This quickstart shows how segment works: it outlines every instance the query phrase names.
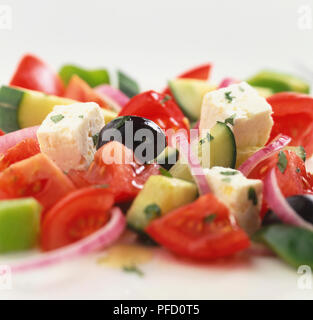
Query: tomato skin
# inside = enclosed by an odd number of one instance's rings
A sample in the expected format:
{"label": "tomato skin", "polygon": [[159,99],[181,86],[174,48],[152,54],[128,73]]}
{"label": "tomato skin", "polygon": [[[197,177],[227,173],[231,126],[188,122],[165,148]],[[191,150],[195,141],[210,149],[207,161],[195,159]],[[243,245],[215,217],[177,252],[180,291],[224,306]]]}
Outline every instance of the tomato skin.
{"label": "tomato skin", "polygon": [[10,86],[14,86],[21,87],[27,89],[39,91],[49,94],[54,95],[61,96],[64,91],[64,87],[63,83],[61,79],[55,71],[48,65],[36,56],[29,54],[27,54],[22,57],[16,70],[10,82]]}
{"label": "tomato skin", "polygon": [[94,90],[83,80],[76,75],[73,75],[71,79],[70,80],[65,92],[64,97],[76,100],[82,102],[94,102],[98,103],[100,107],[107,109],[110,109],[109,105],[104,101],[98,93]]}
{"label": "tomato skin", "polygon": [[28,138],[23,140],[14,146],[9,149],[5,152],[0,159],[0,171],[2,171],[7,168],[12,164],[17,162],[28,158],[40,153],[40,148],[37,140],[33,138]]}
{"label": "tomato skin", "polygon": [[[275,168],[278,184],[284,196],[287,197],[294,195],[312,193],[313,191],[313,182],[312,175],[306,171],[305,165],[303,160],[293,152],[289,150],[282,151],[286,155],[287,161],[287,165],[283,174],[277,166],[278,161],[279,157],[279,152],[267,159],[266,159],[257,165],[248,176],[248,178],[255,179],[259,179],[264,180],[268,172],[273,168]],[[262,209],[260,214],[262,219],[263,218],[268,209],[267,203],[263,197]]]}
{"label": "tomato skin", "polygon": [[15,163],[0,173],[0,199],[7,199],[29,197],[33,197],[39,201],[45,210],[49,209],[51,207],[60,199],[67,194],[75,190],[75,188],[73,184],[63,172],[47,157],[41,153],[26,159]]}
{"label": "tomato skin", "polygon": [[272,115],[274,122],[269,141],[275,138],[279,134],[284,134],[290,136],[292,139],[290,145],[295,146],[302,146],[305,148],[308,158],[313,154],[313,97],[303,94],[292,92],[284,92],[282,93],[278,93],[271,96],[267,99],[268,103],[272,106],[273,111],[273,115]]}
{"label": "tomato skin", "polygon": [[114,203],[114,195],[104,188],[89,187],[75,191],[66,196],[51,208],[46,214],[42,224],[40,245],[43,251],[49,251],[68,245],[85,237],[104,226],[108,221],[110,217],[109,211],[112,207]]}
{"label": "tomato skin", "polygon": [[5,132],[4,131],[0,129],[0,136],[6,135],[5,134]]}
{"label": "tomato skin", "polygon": [[108,185],[108,189],[115,195],[115,200],[117,203],[129,201],[135,198],[150,175],[154,175],[159,174],[159,166],[155,164],[146,165],[142,165],[132,161],[129,163],[114,163],[108,164],[103,162],[103,157],[114,148],[121,151],[121,153],[126,153],[126,157],[133,159],[133,152],[118,142],[111,142],[101,147],[95,154],[95,160],[87,171],[82,171],[72,170],[67,174],[77,188],[86,187],[92,185]]}
{"label": "tomato skin", "polygon": [[166,131],[170,129],[176,131],[180,129],[189,130],[189,122],[173,99],[167,100],[166,95],[158,93],[152,90],[142,93],[132,98],[122,109],[119,114],[119,116],[133,115],[143,117],[151,120],[158,124],[160,128]]}
{"label": "tomato skin", "polygon": [[[212,194],[207,194],[202,196],[192,203],[177,209],[158,219],[152,221],[145,229],[149,236],[158,243],[177,254],[189,258],[203,260],[210,260],[228,256],[233,254],[248,247],[250,243],[248,236],[238,226],[234,224],[227,208]],[[210,222],[204,222],[208,216],[215,214],[215,218]]]}

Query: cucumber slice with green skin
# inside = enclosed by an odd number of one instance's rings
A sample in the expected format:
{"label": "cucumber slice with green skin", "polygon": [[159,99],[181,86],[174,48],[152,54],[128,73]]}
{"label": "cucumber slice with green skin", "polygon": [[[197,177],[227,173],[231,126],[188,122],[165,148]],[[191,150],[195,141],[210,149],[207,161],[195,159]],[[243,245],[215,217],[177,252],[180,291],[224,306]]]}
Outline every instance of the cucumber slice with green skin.
{"label": "cucumber slice with green skin", "polygon": [[68,84],[72,76],[75,75],[79,76],[81,79],[88,83],[91,88],[95,87],[102,84],[110,84],[110,78],[108,70],[105,69],[89,70],[73,65],[65,65],[59,70],[59,75],[66,85]]}
{"label": "cucumber slice with green skin", "polygon": [[171,147],[166,147],[154,161],[156,163],[160,165],[167,170],[171,170],[169,169],[174,166],[178,160],[179,155],[179,151],[175,148]]}
{"label": "cucumber slice with green skin", "polygon": [[299,146],[288,146],[283,149],[288,150],[295,152],[303,161],[306,161],[306,152],[304,148],[305,147]]}
{"label": "cucumber slice with green skin", "polygon": [[216,89],[216,86],[211,84],[208,82],[203,80],[187,79],[177,79],[169,81],[169,87],[177,102],[180,107],[184,113],[191,121],[197,121],[200,117],[203,97],[206,93]]}
{"label": "cucumber slice with green skin", "polygon": [[14,251],[19,251],[33,248],[37,243],[39,235],[40,225],[40,216],[41,206],[34,198],[25,198],[24,199],[0,201],[0,253],[4,253]]}
{"label": "cucumber slice with green skin", "polygon": [[[199,143],[198,154],[200,160],[203,168],[209,168],[217,166],[228,168],[235,168],[236,164],[237,151],[236,146],[235,139],[232,131],[228,125],[221,122],[217,122],[215,126],[211,129],[209,134],[201,139]],[[169,170],[170,173],[173,177],[185,180],[185,181],[194,182],[194,180],[189,167],[185,162],[183,164],[180,158],[175,165]]]}
{"label": "cucumber slice with green skin", "polygon": [[54,105],[67,105],[77,102],[73,100],[61,97],[50,95],[35,91],[10,87],[6,86],[2,86],[0,89],[0,128],[6,132],[11,132],[22,128],[31,127],[36,125],[40,125],[45,118],[53,109]]}
{"label": "cucumber slice with green skin", "polygon": [[150,176],[143,188],[133,202],[127,213],[127,222],[130,228],[139,232],[144,232],[144,228],[154,219],[191,202],[195,200],[198,194],[196,185],[179,179],[172,178],[156,175],[158,176]]}
{"label": "cucumber slice with green skin", "polygon": [[130,98],[140,93],[140,89],[138,83],[133,79],[127,75],[123,72],[119,70],[117,72],[118,84],[118,88]]}
{"label": "cucumber slice with green skin", "polygon": [[303,93],[309,93],[310,89],[309,84],[303,80],[299,78],[292,75],[282,73],[274,72],[276,71],[263,70],[247,80],[250,85],[259,87],[270,88],[275,93],[286,91],[291,91]]}

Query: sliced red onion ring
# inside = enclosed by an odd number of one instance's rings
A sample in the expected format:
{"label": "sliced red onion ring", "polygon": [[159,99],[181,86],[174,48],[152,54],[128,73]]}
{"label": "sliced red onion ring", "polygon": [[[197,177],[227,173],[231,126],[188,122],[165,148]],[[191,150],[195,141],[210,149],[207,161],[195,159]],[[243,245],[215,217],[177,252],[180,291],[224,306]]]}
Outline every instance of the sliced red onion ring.
{"label": "sliced red onion ring", "polygon": [[278,184],[275,169],[274,167],[266,176],[264,182],[264,197],[268,205],[275,213],[284,223],[293,225],[307,229],[313,231],[313,225],[304,220],[289,204],[281,192]]}
{"label": "sliced red onion ring", "polygon": [[122,211],[117,207],[111,208],[111,219],[105,226],[96,232],[89,236],[71,245],[40,255],[40,256],[12,266],[11,269],[14,272],[21,272],[36,269],[54,264],[80,256],[84,255],[109,246],[117,240],[123,232],[126,226],[126,221]]}
{"label": "sliced red onion ring", "polygon": [[279,134],[273,141],[263,148],[258,151],[246,160],[238,169],[240,171],[246,176],[248,176],[253,169],[262,161],[268,158],[278,151],[285,147],[286,146],[290,143],[291,139],[289,136]]}
{"label": "sliced red onion ring", "polygon": [[179,151],[188,162],[189,167],[198,187],[200,195],[203,195],[211,192],[210,188],[203,169],[199,161],[199,160],[194,154],[191,149],[191,147],[185,135],[183,134],[175,134],[172,141],[176,141],[178,145]]}
{"label": "sliced red onion ring", "polygon": [[18,143],[27,138],[33,138],[37,139],[36,133],[39,126],[33,126],[35,127],[31,127],[23,129],[8,133],[0,137],[0,154],[5,152],[10,148],[14,146]]}
{"label": "sliced red onion ring", "polygon": [[124,93],[117,89],[109,85],[101,85],[97,87],[96,86],[95,91],[98,93],[104,95],[108,97],[114,101],[119,105],[120,109],[129,102],[130,98],[124,94]]}
{"label": "sliced red onion ring", "polygon": [[218,87],[218,89],[223,88],[225,88],[232,84],[238,83],[238,80],[237,80],[233,78],[227,77],[228,78],[224,78],[221,82]]}

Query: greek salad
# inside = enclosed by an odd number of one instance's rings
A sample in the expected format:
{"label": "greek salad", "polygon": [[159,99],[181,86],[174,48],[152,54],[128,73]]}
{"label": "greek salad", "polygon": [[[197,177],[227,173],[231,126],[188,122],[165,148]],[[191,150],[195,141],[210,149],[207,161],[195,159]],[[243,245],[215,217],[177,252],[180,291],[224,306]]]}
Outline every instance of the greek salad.
{"label": "greek salad", "polygon": [[253,243],[259,243],[290,265],[295,267],[305,264],[313,267],[313,174],[306,169],[306,162],[313,154],[313,99],[307,82],[295,76],[265,69],[246,79],[225,78],[216,84],[210,77],[213,65],[209,63],[198,66],[170,80],[167,87],[160,92],[152,90],[141,92],[137,81],[122,70],[109,71],[105,68],[90,70],[74,65],[65,65],[57,72],[36,56],[28,54],[22,57],[8,85],[1,85],[0,93],[0,254],[39,248],[42,252],[39,257],[28,259],[12,266],[12,271],[23,271],[48,265],[112,246],[128,229],[136,235],[138,243],[160,246],[177,256],[197,261],[210,261],[231,256],[248,249]]}

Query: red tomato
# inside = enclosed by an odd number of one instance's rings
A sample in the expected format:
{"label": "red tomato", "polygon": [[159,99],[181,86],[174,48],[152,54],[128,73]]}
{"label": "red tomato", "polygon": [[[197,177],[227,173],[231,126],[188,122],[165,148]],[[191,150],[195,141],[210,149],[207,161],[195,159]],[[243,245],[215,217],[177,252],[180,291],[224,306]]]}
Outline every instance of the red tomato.
{"label": "red tomato", "polygon": [[29,158],[18,162],[5,169],[0,175],[0,198],[3,199],[19,198],[24,197],[34,197],[41,203],[45,210],[46,210],[53,206],[56,202],[67,194],[75,189],[74,185],[62,171],[47,157],[41,153]]}
{"label": "red tomato", "polygon": [[72,180],[76,187],[80,188],[92,185],[108,185],[108,189],[115,195],[115,202],[123,202],[131,200],[135,197],[142,188],[149,176],[159,174],[159,166],[155,164],[147,165],[141,165],[134,161],[128,161],[131,163],[110,163],[112,164],[105,163],[103,159],[107,159],[112,150],[119,152],[120,151],[124,158],[133,159],[133,152],[118,142],[110,142],[99,149],[95,155],[95,160],[87,171],[82,171],[72,170],[68,173],[68,177]]}
{"label": "red tomato", "polygon": [[290,145],[297,146],[302,146],[305,148],[308,158],[313,154],[313,97],[303,94],[291,92],[287,92],[285,93],[279,93],[271,96],[267,99],[268,103],[272,106],[274,125],[271,132],[270,141],[276,137],[279,133],[285,134],[291,137],[292,141]]}
{"label": "red tomato", "polygon": [[[286,150],[282,152],[286,155],[287,163],[285,171],[282,173],[279,169],[277,165],[279,158],[279,152],[267,159],[258,164],[249,175],[248,178],[255,179],[259,179],[263,180],[269,171],[273,168],[275,168],[278,184],[284,196],[287,197],[299,194],[312,193],[313,189],[313,184],[312,175],[306,172],[304,161],[298,156],[294,152]],[[268,209],[265,199],[263,199],[263,203],[261,213],[261,217],[263,218]]]}
{"label": "red tomato", "polygon": [[233,254],[248,247],[250,243],[249,239],[245,232],[232,222],[228,209],[212,194],[202,196],[192,203],[177,209],[158,219],[154,220],[146,227],[145,231],[158,243],[177,254],[186,257],[196,259],[209,260],[228,256]]}
{"label": "red tomato", "polygon": [[108,105],[102,97],[94,90],[83,80],[76,75],[73,75],[71,78],[69,83],[66,89],[64,96],[68,98],[76,100],[82,102],[94,102],[98,103],[100,107],[107,109],[110,109],[109,105]]}
{"label": "red tomato", "polygon": [[166,95],[158,93],[151,90],[140,94],[132,98],[123,108],[119,114],[119,116],[133,115],[143,117],[149,119],[153,121],[157,124],[165,131],[169,129],[173,129],[176,131],[179,129],[189,130],[189,122],[173,99],[167,97]]}
{"label": "red tomato", "polygon": [[6,151],[4,155],[1,156],[0,161],[0,171],[2,171],[8,167],[12,164],[17,162],[28,158],[40,153],[40,148],[37,140],[32,138],[26,138],[28,139],[23,140],[17,144]]}
{"label": "red tomato", "polygon": [[0,136],[6,135],[5,134],[5,132],[0,129]]}
{"label": "red tomato", "polygon": [[[209,78],[211,69],[212,69],[212,65],[211,63],[207,63],[196,67],[192,69],[188,70],[177,77],[178,78],[186,78],[202,80],[206,80]],[[164,89],[163,94],[168,94],[172,96],[172,95],[168,87]]]}
{"label": "red tomato", "polygon": [[48,65],[44,62],[35,56],[30,54],[26,54],[28,55],[23,56],[10,82],[10,86],[14,86],[21,87],[27,89],[39,91],[46,93],[46,94],[57,95],[59,96],[63,94],[64,88],[62,81],[56,72]]}
{"label": "red tomato", "polygon": [[104,188],[89,187],[72,192],[61,200],[46,213],[41,230],[41,248],[45,251],[53,250],[67,245],[79,240],[93,233],[105,225],[110,218],[109,210],[111,209],[114,203],[114,195]]}

